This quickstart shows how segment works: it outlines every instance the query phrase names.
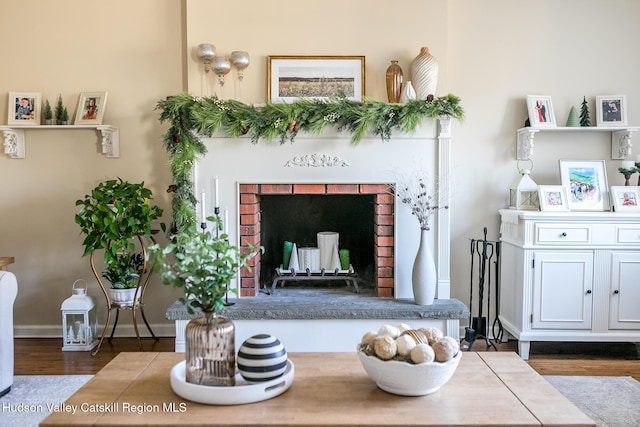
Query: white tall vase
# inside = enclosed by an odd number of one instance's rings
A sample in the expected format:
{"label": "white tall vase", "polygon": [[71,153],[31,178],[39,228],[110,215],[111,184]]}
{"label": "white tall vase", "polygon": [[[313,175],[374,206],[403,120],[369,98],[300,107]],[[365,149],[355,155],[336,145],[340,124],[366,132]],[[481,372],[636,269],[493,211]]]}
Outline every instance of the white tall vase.
{"label": "white tall vase", "polygon": [[438,76],[438,64],[433,56],[429,52],[429,47],[422,47],[420,53],[415,57],[410,66],[411,76],[411,80],[416,93],[416,99],[422,100],[426,100],[429,95],[435,95]]}
{"label": "white tall vase", "polygon": [[420,305],[432,305],[434,301],[437,284],[437,273],[435,263],[428,241],[428,230],[421,230],[420,244],[417,252],[413,267],[412,276],[412,282],[415,304]]}

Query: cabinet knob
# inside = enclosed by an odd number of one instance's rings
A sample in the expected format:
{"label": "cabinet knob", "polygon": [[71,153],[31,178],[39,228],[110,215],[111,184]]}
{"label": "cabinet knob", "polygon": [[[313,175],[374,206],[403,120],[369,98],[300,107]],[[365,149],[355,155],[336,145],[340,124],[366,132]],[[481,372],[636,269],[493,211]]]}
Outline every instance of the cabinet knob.
{"label": "cabinet knob", "polygon": [[593,291],[589,289],[585,292],[588,294],[591,294],[592,292]]}
{"label": "cabinet knob", "polygon": [[566,232],[562,232],[560,236],[562,237],[566,237],[567,235],[567,233]]}
{"label": "cabinet knob", "polygon": [[619,294],[619,290],[618,289],[614,290],[613,294],[614,293],[615,294]]}

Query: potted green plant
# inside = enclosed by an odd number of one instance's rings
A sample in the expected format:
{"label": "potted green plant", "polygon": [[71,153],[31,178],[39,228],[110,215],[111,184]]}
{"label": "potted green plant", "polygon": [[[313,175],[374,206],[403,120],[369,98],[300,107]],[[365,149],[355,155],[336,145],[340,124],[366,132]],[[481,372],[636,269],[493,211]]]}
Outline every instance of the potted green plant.
{"label": "potted green plant", "polygon": [[[106,270],[100,275],[110,281],[114,293],[111,298],[121,303],[122,296],[114,296],[118,289],[133,289],[135,294],[139,276],[143,271],[145,263],[144,256],[136,251],[135,239],[144,236],[150,238],[152,234],[152,222],[161,217],[163,211],[159,206],[150,206],[149,201],[152,197],[152,191],[144,186],[144,182],[140,183],[131,183],[119,178],[102,181],[82,199],[76,200],[76,206],[81,206],[80,210],[75,216],[75,220],[85,237],[83,241],[84,249],[83,256],[90,255],[99,250],[103,250],[103,259]],[[159,223],[160,229],[165,230],[164,223]]]}
{"label": "potted green plant", "polygon": [[200,233],[193,231],[184,231],[174,236],[169,244],[162,248],[157,243],[149,248],[150,260],[155,272],[162,282],[184,290],[184,295],[181,299],[191,314],[196,309],[202,311],[202,316],[190,320],[185,329],[186,381],[194,384],[217,386],[235,386],[235,328],[232,321],[218,314],[225,304],[225,297],[228,292],[238,293],[236,289],[230,289],[230,282],[242,268],[250,270],[249,260],[256,255],[261,248],[249,245],[249,251],[242,250],[230,243],[227,234],[221,233],[222,225],[220,217],[207,217],[214,225],[214,233],[207,231]]}
{"label": "potted green plant", "polygon": [[68,113],[66,107],[64,106],[61,94],[59,94],[57,100],[55,111],[56,124],[61,125],[66,125],[68,122]]}
{"label": "potted green plant", "polygon": [[53,116],[53,112],[50,104],[47,98],[45,101],[45,106],[43,112],[44,124],[47,125],[51,125],[52,123]]}

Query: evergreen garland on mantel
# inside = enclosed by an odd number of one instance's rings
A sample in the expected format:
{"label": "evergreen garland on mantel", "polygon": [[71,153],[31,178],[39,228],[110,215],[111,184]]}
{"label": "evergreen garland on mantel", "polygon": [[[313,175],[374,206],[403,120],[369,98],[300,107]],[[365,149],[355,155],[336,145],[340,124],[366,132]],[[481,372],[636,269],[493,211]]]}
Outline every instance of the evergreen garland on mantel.
{"label": "evergreen garland on mantel", "polygon": [[206,154],[206,148],[199,136],[209,137],[221,130],[228,137],[250,136],[252,144],[264,140],[270,142],[277,138],[281,144],[294,141],[299,131],[320,134],[328,125],[342,132],[350,132],[352,144],[358,144],[369,132],[380,137],[382,141],[389,141],[393,130],[412,133],[425,118],[451,117],[461,120],[465,116],[459,98],[451,94],[426,100],[412,100],[405,104],[395,104],[369,100],[359,102],[341,98],[325,101],[310,99],[302,99],[292,103],[268,103],[260,106],[247,104],[234,100],[222,100],[215,97],[194,97],[186,92],[158,102],[156,109],[161,111],[160,122],[168,121],[172,124],[164,136],[164,146],[170,156],[170,166],[174,184],[167,190],[173,193],[173,221],[172,232],[197,233],[195,210],[196,200],[191,179],[192,170],[197,156]]}

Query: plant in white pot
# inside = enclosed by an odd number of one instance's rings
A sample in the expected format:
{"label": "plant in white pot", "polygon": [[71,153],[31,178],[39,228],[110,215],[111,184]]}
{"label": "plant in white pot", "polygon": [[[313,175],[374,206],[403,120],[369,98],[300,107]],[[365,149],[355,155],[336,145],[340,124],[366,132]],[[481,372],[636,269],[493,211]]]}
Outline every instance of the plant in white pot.
{"label": "plant in white pot", "polygon": [[[84,248],[83,256],[90,256],[92,269],[101,285],[100,276],[110,281],[113,289],[135,289],[139,284],[140,275],[147,270],[144,252],[143,237],[152,240],[152,223],[161,217],[163,210],[157,206],[150,206],[149,201],[152,197],[152,191],[144,186],[144,182],[140,183],[131,183],[119,178],[101,182],[82,199],[76,200],[76,205],[82,207],[75,216],[75,220],[85,237],[83,242]],[[94,265],[94,254],[102,249],[105,270],[99,276]],[[129,301],[123,301],[117,296],[106,296],[110,307],[116,301],[122,304],[133,304],[133,298]],[[159,227],[164,230],[164,224],[160,222]]]}
{"label": "plant in white pot", "polygon": [[218,314],[225,304],[225,297],[228,292],[238,293],[236,289],[230,289],[230,283],[241,268],[252,270],[248,262],[260,249],[250,245],[248,252],[229,243],[228,236],[220,232],[222,223],[218,217],[207,217],[208,221],[214,224],[215,233],[207,231],[201,233],[190,231],[184,231],[173,236],[171,243],[164,247],[157,244],[149,247],[149,255],[155,272],[162,282],[184,290],[184,295],[181,299],[190,313],[201,311],[203,315],[189,321],[186,327],[185,336],[186,381],[193,384],[216,386],[235,386],[235,327],[232,321]]}

